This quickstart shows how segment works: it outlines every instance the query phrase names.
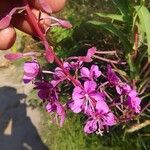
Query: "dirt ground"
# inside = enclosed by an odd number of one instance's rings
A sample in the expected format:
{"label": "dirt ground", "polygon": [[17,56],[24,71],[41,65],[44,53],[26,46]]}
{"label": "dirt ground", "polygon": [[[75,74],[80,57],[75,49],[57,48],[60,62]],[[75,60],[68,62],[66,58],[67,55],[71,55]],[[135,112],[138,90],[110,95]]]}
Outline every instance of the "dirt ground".
{"label": "dirt ground", "polygon": [[3,55],[8,52],[0,52],[0,150],[45,150],[49,149],[45,146],[40,137],[40,127],[41,119],[42,117],[40,113],[37,109],[33,109],[32,107],[28,105],[28,96],[31,91],[32,87],[32,84],[26,85],[22,82],[22,69],[21,67],[17,67],[11,64],[3,58]]}

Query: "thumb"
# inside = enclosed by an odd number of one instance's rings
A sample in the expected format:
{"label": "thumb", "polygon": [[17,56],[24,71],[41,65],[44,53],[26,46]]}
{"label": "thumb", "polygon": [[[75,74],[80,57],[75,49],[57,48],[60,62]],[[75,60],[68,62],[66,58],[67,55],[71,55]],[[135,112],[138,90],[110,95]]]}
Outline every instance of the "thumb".
{"label": "thumb", "polygon": [[7,28],[0,30],[0,50],[6,50],[10,48],[15,42],[16,38],[16,33],[13,27],[7,27]]}

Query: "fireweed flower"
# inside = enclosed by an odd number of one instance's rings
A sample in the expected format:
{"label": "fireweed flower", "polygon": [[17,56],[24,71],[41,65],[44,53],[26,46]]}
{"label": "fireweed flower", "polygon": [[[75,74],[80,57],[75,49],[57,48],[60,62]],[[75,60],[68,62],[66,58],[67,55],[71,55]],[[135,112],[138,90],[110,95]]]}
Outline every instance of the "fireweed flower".
{"label": "fireweed flower", "polygon": [[[61,105],[58,101],[53,101],[55,102],[50,102],[46,105],[45,109],[46,107],[47,112],[51,113],[54,112],[56,113],[56,117],[53,119],[57,119],[57,116],[61,117],[60,118],[60,126],[62,127],[63,124],[65,119],[65,110],[63,106],[62,107],[62,103]],[[54,120],[55,122],[57,121],[55,120]]]}
{"label": "fireweed flower", "polygon": [[141,99],[137,96],[137,92],[135,90],[131,90],[128,95],[128,100],[127,101],[129,108],[130,108],[137,113],[139,113],[141,109],[140,105],[141,101]]}
{"label": "fireweed flower", "polygon": [[91,115],[87,121],[85,126],[84,128],[84,132],[89,134],[95,132],[98,134],[101,134],[102,136],[103,131],[105,126],[112,126],[116,124],[115,116],[111,111],[108,106],[105,102],[106,101],[100,100],[96,103],[96,111],[93,113]]}
{"label": "fireweed flower", "polygon": [[72,61],[69,63],[70,69],[75,70],[75,71],[79,69],[83,66],[83,62],[78,60],[76,61]]}
{"label": "fireweed flower", "polygon": [[103,95],[100,93],[96,91],[97,84],[93,81],[86,81],[84,82],[84,86],[83,88],[79,87],[78,86],[74,88],[72,96],[72,101],[73,101],[71,105],[70,104],[71,109],[74,113],[78,113],[82,111],[83,109],[84,111],[84,113],[88,114],[95,111],[95,106],[98,100],[102,101],[103,99]]}
{"label": "fireweed flower", "polygon": [[44,81],[41,81],[33,83],[35,84],[35,88],[34,89],[38,90],[38,94],[39,98],[40,98],[45,101],[46,100],[57,100],[58,98],[58,96],[56,90],[51,83]]}
{"label": "fireweed flower", "polygon": [[131,91],[131,87],[126,83],[122,82],[120,79],[115,73],[112,69],[110,65],[108,65],[107,68],[107,78],[110,84],[114,86],[115,86],[117,92],[120,96],[123,92],[125,93],[129,93]]}
{"label": "fireweed flower", "polygon": [[67,77],[61,68],[57,67],[54,72],[54,74],[53,78],[54,78],[51,82],[51,84],[55,87],[56,86],[61,82],[62,82],[67,79]]}
{"label": "fireweed flower", "polygon": [[119,77],[115,74],[110,65],[108,65],[107,68],[107,78],[109,82],[113,85],[118,85],[120,81]]}
{"label": "fireweed flower", "polygon": [[38,75],[40,68],[39,64],[35,61],[30,61],[32,62],[25,62],[24,65],[24,74],[23,79],[24,83],[28,83],[34,79],[36,79],[34,78]]}
{"label": "fireweed flower", "polygon": [[97,65],[92,65],[90,69],[89,71],[89,69],[85,67],[81,68],[80,73],[81,71],[81,77],[91,80],[96,79],[101,75],[101,71],[99,69]]}
{"label": "fireweed flower", "polygon": [[89,48],[87,52],[87,55],[85,56],[80,56],[78,57],[79,61],[88,62],[92,62],[94,60],[92,58],[94,54],[95,54],[97,49],[95,48],[97,47],[91,47],[93,48]]}
{"label": "fireweed flower", "polygon": [[121,81],[113,71],[112,72],[111,66],[108,66],[108,70],[107,74],[109,82],[116,87],[116,90],[119,95],[127,95],[127,103],[130,109],[132,109],[134,112],[139,113],[141,108],[140,106],[141,100],[138,96],[137,92],[131,88],[128,84]]}

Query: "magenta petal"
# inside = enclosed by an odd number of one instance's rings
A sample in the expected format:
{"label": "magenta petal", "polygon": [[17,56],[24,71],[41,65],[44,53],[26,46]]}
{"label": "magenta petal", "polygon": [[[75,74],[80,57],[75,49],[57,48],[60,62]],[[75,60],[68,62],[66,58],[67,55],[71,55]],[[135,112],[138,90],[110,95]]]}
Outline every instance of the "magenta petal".
{"label": "magenta petal", "polygon": [[104,96],[100,93],[93,92],[89,94],[90,97],[97,101],[104,101]]}
{"label": "magenta petal", "polygon": [[49,94],[49,91],[45,90],[40,90],[38,93],[39,98],[43,99],[47,99]]}
{"label": "magenta petal", "polygon": [[84,89],[86,93],[89,93],[95,91],[97,85],[96,82],[92,81],[85,81],[84,84]]}
{"label": "magenta petal", "polygon": [[11,60],[16,60],[23,57],[23,54],[21,53],[9,53],[8,55],[7,53],[4,57],[7,59],[13,61]]}
{"label": "magenta petal", "polygon": [[83,103],[83,100],[81,100],[77,102],[70,105],[71,110],[75,113],[78,113],[82,111],[81,105],[82,107]]}
{"label": "magenta petal", "polygon": [[137,96],[137,92],[135,90],[131,90],[129,94],[129,97],[133,98]]}
{"label": "magenta petal", "polygon": [[85,127],[84,128],[84,132],[89,134],[95,132],[97,129],[97,121],[95,120],[90,120],[92,121],[87,121]]}
{"label": "magenta petal", "polygon": [[7,14],[6,15],[6,16],[1,19],[0,22],[0,30],[3,29],[7,28],[10,24],[12,17],[13,14],[18,10],[22,10],[25,8],[23,7],[15,7]]}
{"label": "magenta petal", "polygon": [[60,115],[64,112],[64,108],[63,107],[60,103],[56,102],[55,103],[55,104],[57,108],[56,112],[57,112],[58,115]]}
{"label": "magenta petal", "polygon": [[33,61],[32,62],[28,62],[24,63],[24,74],[23,79],[25,83],[27,83],[32,80],[38,75],[39,71],[39,64],[37,62]]}
{"label": "magenta petal", "polygon": [[89,78],[90,76],[90,72],[88,68],[84,67],[83,68],[82,67],[80,71],[81,73],[81,77],[84,77]]}
{"label": "magenta petal", "polygon": [[109,108],[105,101],[103,100],[99,100],[96,104],[96,110],[100,113],[108,113],[109,112]]}
{"label": "magenta petal", "polygon": [[124,84],[123,86],[123,90],[127,93],[128,93],[132,90],[130,86],[128,84]]}
{"label": "magenta petal", "polygon": [[92,65],[90,71],[92,77],[96,77],[97,78],[102,74],[97,65]]}
{"label": "magenta petal", "polygon": [[112,126],[116,124],[116,122],[114,114],[111,112],[108,113],[104,115],[106,116],[105,119],[104,124],[110,126]]}
{"label": "magenta petal", "polygon": [[97,49],[95,48],[97,47],[91,47],[93,48],[89,48],[87,53],[87,57],[91,57],[90,58],[95,54]]}
{"label": "magenta petal", "polygon": [[67,29],[72,28],[72,26],[70,22],[68,21],[59,19],[58,22],[62,27],[67,28]]}
{"label": "magenta petal", "polygon": [[71,110],[75,113],[78,113],[82,111],[82,106],[84,102],[84,99],[80,99],[79,101],[74,101],[74,103],[70,105]]}
{"label": "magenta petal", "polygon": [[49,113],[53,111],[53,108],[51,103],[48,103],[46,106],[47,113],[48,111]]}
{"label": "magenta petal", "polygon": [[123,94],[122,93],[122,89],[118,86],[116,86],[116,90],[119,95]]}
{"label": "magenta petal", "polygon": [[80,98],[81,100],[84,96],[84,91],[79,87],[75,87],[72,94],[72,99],[75,101],[80,101]]}
{"label": "magenta petal", "polygon": [[136,113],[139,113],[141,109],[140,105],[141,103],[141,99],[138,97],[130,98],[129,96],[128,100],[128,104],[129,108],[133,109]]}
{"label": "magenta petal", "polygon": [[24,65],[24,74],[30,77],[34,77],[38,74],[39,70],[39,64],[35,62],[26,62]]}
{"label": "magenta petal", "polygon": [[86,62],[92,62],[92,59],[90,57],[86,56],[80,56],[78,57],[79,61]]}
{"label": "magenta petal", "polygon": [[120,80],[116,74],[112,69],[110,65],[108,65],[107,68],[107,77],[110,83],[115,85],[119,83]]}
{"label": "magenta petal", "polygon": [[30,82],[32,79],[33,81],[33,78],[25,75],[23,77],[23,82],[26,84]]}

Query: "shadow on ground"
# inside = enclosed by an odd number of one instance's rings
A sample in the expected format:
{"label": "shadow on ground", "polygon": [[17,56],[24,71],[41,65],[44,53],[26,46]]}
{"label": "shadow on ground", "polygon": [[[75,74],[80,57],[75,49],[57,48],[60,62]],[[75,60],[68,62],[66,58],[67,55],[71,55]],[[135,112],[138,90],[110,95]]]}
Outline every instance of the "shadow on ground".
{"label": "shadow on ground", "polygon": [[41,139],[35,127],[32,123],[30,118],[27,115],[27,106],[24,101],[24,100],[27,96],[24,94],[18,94],[16,89],[12,87],[5,86],[0,88],[0,150],[48,150],[48,149],[44,144]]}

